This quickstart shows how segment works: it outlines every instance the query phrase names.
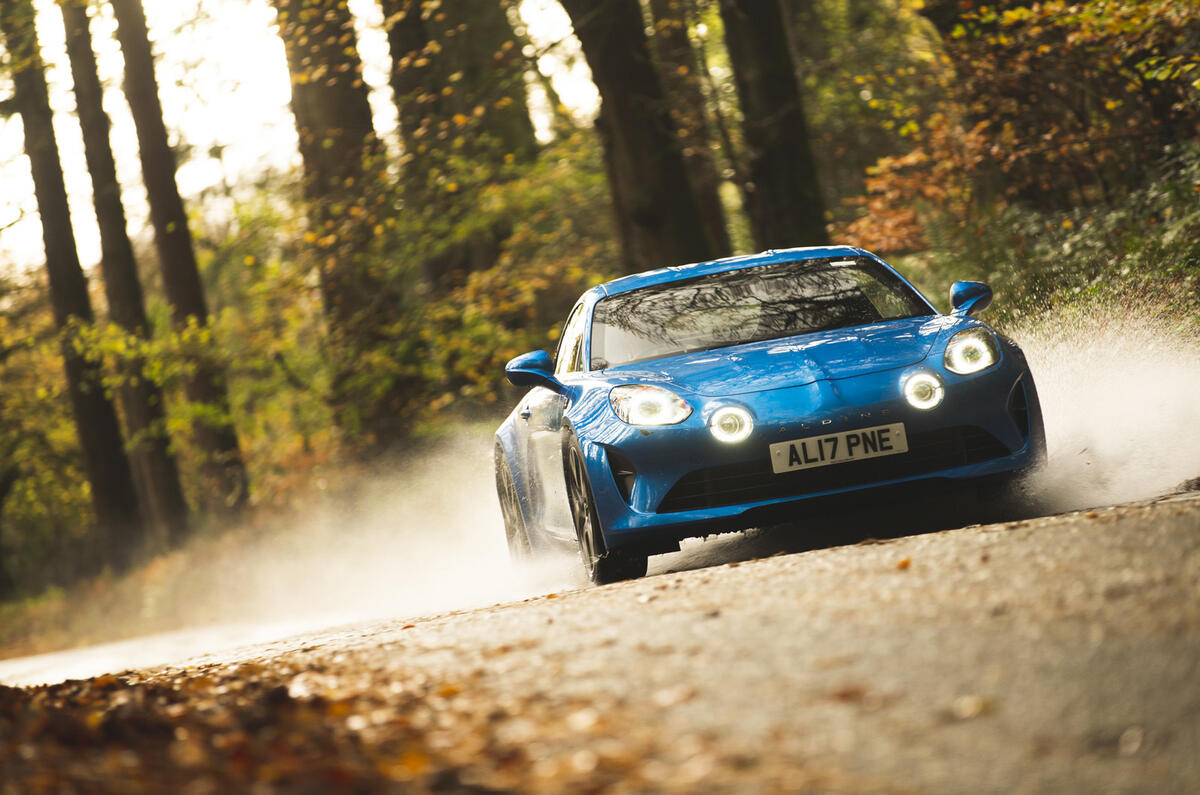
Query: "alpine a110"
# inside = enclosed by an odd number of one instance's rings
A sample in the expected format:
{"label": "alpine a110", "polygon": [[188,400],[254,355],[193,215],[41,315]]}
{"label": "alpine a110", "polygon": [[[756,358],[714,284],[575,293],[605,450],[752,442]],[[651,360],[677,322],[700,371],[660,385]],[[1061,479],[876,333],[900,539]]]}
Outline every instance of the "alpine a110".
{"label": "alpine a110", "polygon": [[606,582],[645,575],[648,556],[678,549],[683,538],[801,520],[837,494],[872,499],[906,485],[948,489],[1013,480],[1039,463],[1045,450],[1041,411],[1033,378],[1020,347],[973,316],[990,304],[993,291],[981,282],[956,282],[951,289],[952,312],[942,315],[913,285],[880,258],[856,247],[825,247],[782,250],[674,267],[619,278],[586,291],[568,315],[553,359],[544,350],[517,356],[505,368],[510,383],[530,389],[496,432],[496,479],[509,549],[518,560],[564,544],[577,546],[591,581]]}

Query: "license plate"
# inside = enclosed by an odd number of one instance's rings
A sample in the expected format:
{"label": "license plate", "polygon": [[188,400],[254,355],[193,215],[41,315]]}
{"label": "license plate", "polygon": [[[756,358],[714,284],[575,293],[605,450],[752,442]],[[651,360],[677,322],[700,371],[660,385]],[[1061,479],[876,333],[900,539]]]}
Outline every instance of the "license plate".
{"label": "license plate", "polygon": [[769,446],[774,473],[806,469],[903,453],[908,451],[907,439],[903,422],[775,443]]}

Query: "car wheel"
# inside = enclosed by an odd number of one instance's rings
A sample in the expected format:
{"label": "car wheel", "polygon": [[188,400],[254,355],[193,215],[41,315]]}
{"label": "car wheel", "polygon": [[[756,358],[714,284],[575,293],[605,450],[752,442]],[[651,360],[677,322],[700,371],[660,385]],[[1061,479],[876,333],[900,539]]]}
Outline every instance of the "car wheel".
{"label": "car wheel", "polygon": [[589,578],[593,583],[602,584],[644,576],[647,571],[647,556],[624,550],[608,550],[605,546],[582,454],[578,449],[572,449],[569,454],[567,469],[567,490],[570,507],[579,543],[581,557]]}
{"label": "car wheel", "polygon": [[497,450],[496,485],[504,524],[507,543],[511,559],[516,563],[528,561],[532,556],[532,549],[528,534],[519,505],[519,498],[511,471],[502,454]]}

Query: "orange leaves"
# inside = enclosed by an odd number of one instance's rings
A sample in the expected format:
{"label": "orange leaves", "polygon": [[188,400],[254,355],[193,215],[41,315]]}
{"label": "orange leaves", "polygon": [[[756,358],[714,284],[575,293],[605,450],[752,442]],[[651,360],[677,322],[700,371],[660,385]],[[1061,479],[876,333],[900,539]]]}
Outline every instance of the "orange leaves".
{"label": "orange leaves", "polygon": [[[1052,1],[1035,4],[1014,3],[1005,8],[965,6],[956,26],[948,26],[946,50],[958,78],[944,86],[935,109],[927,118],[892,116],[913,147],[908,157],[882,159],[867,173],[867,195],[854,201],[861,216],[840,231],[854,241],[894,252],[923,247],[923,227],[937,219],[961,224],[993,204],[1014,199],[1046,208],[1061,208],[1110,198],[1115,187],[1136,186],[1148,165],[1161,156],[1163,141],[1193,139],[1200,119],[1200,80],[1200,63],[1190,64],[1200,48],[1200,6],[1141,0]],[[868,103],[884,103],[885,81],[854,80]]]}
{"label": "orange leaves", "polygon": [[971,192],[967,178],[972,166],[982,158],[980,150],[985,144],[980,127],[966,131],[942,114],[933,114],[920,129],[920,141],[916,147],[904,155],[881,158],[870,168],[864,181],[867,194],[849,202],[860,208],[861,215],[838,231],[838,238],[879,252],[900,253],[924,249],[928,244],[924,233],[925,214],[936,212],[965,213]]}

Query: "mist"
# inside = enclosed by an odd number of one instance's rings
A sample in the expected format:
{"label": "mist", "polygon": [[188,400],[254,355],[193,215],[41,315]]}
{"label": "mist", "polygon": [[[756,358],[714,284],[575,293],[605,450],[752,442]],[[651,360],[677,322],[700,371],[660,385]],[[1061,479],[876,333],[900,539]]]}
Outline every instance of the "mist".
{"label": "mist", "polygon": [[183,550],[154,561],[114,587],[135,597],[113,600],[114,609],[99,616],[86,615],[87,605],[82,603],[74,626],[54,634],[59,646],[97,645],[90,649],[0,661],[0,683],[33,684],[179,661],[217,650],[226,655],[238,647],[373,619],[408,620],[520,599],[587,584],[577,560],[568,556],[516,571],[510,565],[494,483],[491,433],[476,430],[457,433],[426,448],[408,464],[387,466],[347,487],[314,490],[308,511],[196,540]]}

